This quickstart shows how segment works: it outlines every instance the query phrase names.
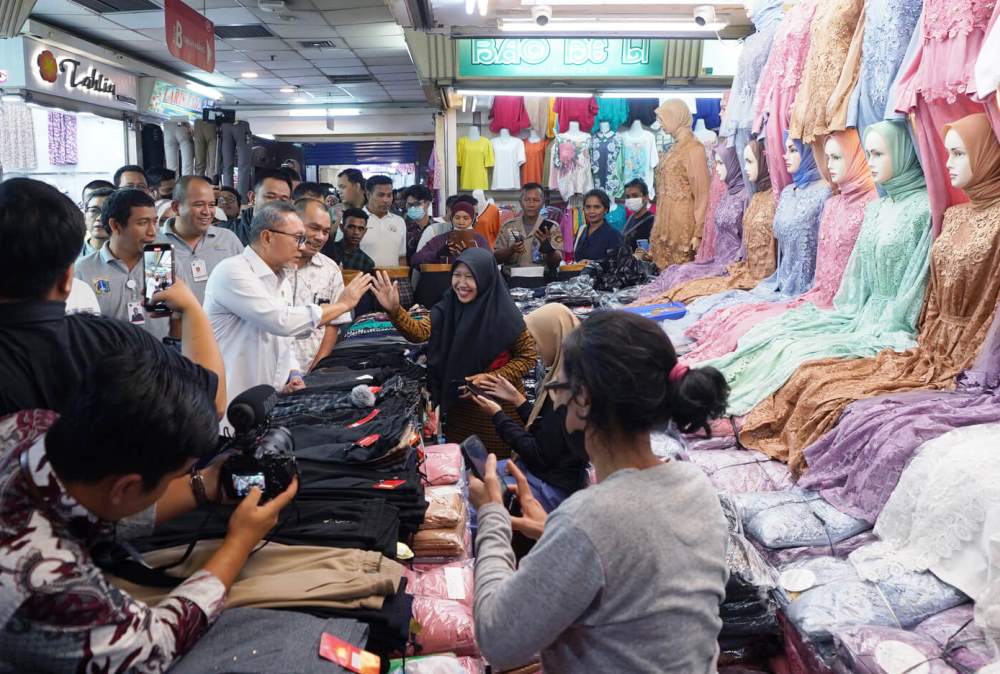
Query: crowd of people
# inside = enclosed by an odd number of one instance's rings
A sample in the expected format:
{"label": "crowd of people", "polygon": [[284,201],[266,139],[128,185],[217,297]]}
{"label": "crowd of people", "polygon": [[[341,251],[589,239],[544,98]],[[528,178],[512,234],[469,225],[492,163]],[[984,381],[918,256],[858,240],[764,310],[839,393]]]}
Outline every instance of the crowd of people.
{"label": "crowd of people", "polygon": [[[625,663],[642,671],[709,672],[715,665],[720,602],[724,594],[726,523],[708,480],[692,467],[662,463],[650,451],[650,430],[672,420],[682,429],[702,428],[725,408],[726,384],[713,369],[686,371],[663,332],[650,320],[616,311],[594,316],[582,325],[566,307],[553,303],[523,318],[508,290],[502,270],[521,265],[559,266],[562,231],[545,213],[545,191],[533,183],[521,190],[522,215],[491,232],[478,231],[476,200],[464,194],[450,198],[444,222],[430,216],[433,194],[419,185],[394,195],[390,178],[347,169],[338,176],[339,200],[329,185],[300,181],[286,171],[258,171],[247,197],[202,178],[129,165],[85,188],[79,206],[47,183],[19,177],[0,183],[0,264],[5,269],[0,290],[0,467],[0,586],[7,588],[0,616],[0,671],[164,671],[209,629],[247,558],[296,494],[297,482],[263,505],[257,487],[235,508],[226,538],[204,567],[155,605],[144,604],[108,583],[91,553],[103,539],[127,540],[187,512],[227,498],[219,487],[219,433],[228,434],[227,404],[250,387],[268,384],[284,395],[306,387],[302,377],[334,350],[340,331],[364,297],[383,310],[406,340],[425,343],[428,388],[450,441],[478,434],[492,452],[484,482],[472,479],[470,500],[480,513],[475,613],[481,651],[495,667],[520,664],[540,652],[550,671],[610,671]],[[425,316],[412,316],[399,301],[407,286],[389,273],[394,266],[451,263],[451,285]],[[583,240],[596,257],[623,240],[603,219],[609,198],[596,190],[584,199],[588,228]],[[174,279],[147,292],[145,252],[170,245]],[[521,515],[513,518],[503,506],[496,456],[520,484]],[[539,359],[546,369],[536,401],[528,403],[523,380]],[[540,541],[517,567],[511,528]],[[641,230],[649,190],[630,184]],[[588,465],[594,465],[600,484],[588,487]]]}

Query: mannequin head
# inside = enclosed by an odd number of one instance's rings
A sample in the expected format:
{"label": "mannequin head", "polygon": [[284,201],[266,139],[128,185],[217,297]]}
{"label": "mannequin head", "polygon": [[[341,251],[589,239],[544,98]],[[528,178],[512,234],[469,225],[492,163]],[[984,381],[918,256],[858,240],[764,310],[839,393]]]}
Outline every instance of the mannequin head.
{"label": "mannequin head", "polygon": [[747,179],[750,183],[755,183],[759,175],[759,166],[751,146],[748,144],[744,149],[743,153],[744,165],[744,172]]}
{"label": "mannequin head", "polygon": [[973,175],[969,154],[964,141],[954,128],[948,130],[944,142],[948,157],[946,164],[952,186],[961,189],[966,187],[971,183]]}
{"label": "mannequin head", "polygon": [[656,109],[656,117],[663,131],[677,138],[680,131],[684,129],[691,133],[693,122],[693,115],[685,102],[679,99],[669,99]]}
{"label": "mannequin head", "polygon": [[725,182],[727,177],[727,169],[724,161],[720,154],[716,152],[715,157],[715,170],[716,174],[721,181]]}
{"label": "mannequin head", "polygon": [[789,174],[795,174],[800,168],[802,160],[802,156],[797,144],[790,138],[786,140],[784,157],[786,168]]}
{"label": "mannequin head", "polygon": [[866,149],[868,157],[868,166],[874,180],[877,184],[882,184],[892,179],[894,175],[892,158],[887,140],[879,133],[871,130],[866,137]]}
{"label": "mannequin head", "polygon": [[825,143],[825,151],[827,158],[827,165],[830,177],[832,182],[838,184],[844,181],[847,176],[847,168],[844,150],[838,141],[834,136],[830,136]]}

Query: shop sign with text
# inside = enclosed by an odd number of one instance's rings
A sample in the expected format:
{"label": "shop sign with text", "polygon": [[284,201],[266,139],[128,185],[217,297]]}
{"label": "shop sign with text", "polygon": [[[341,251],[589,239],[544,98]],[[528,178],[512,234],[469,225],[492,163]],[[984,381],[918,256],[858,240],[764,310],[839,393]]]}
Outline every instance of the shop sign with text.
{"label": "shop sign with text", "polygon": [[134,75],[123,70],[94,61],[85,56],[55,48],[30,39],[24,39],[24,47],[27,87],[32,90],[72,99],[128,110],[136,110],[137,79]]}
{"label": "shop sign with text", "polygon": [[[156,80],[153,84],[146,108],[147,111],[168,117],[173,117],[187,115],[195,115],[199,117],[204,107],[210,107],[213,101],[209,98],[196,93],[188,89],[176,86],[161,80]],[[143,91],[147,90],[143,86]]]}
{"label": "shop sign with text", "polygon": [[471,78],[663,78],[665,41],[640,38],[613,39],[609,38],[579,38],[565,39],[543,38],[478,38],[458,40],[459,77]]}
{"label": "shop sign with text", "polygon": [[165,0],[164,9],[166,43],[169,51],[173,56],[209,73],[214,72],[216,59],[214,23],[180,0]]}

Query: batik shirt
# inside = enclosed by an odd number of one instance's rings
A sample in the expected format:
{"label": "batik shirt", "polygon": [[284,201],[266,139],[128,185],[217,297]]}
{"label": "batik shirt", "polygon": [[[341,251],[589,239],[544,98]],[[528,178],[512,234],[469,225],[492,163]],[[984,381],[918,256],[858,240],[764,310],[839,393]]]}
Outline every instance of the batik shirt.
{"label": "batik shirt", "polygon": [[593,135],[591,141],[591,164],[594,186],[605,191],[611,198],[617,198],[621,196],[624,189],[623,174],[623,157],[621,137],[617,132],[610,131],[606,133],[598,132]]}
{"label": "batik shirt", "polygon": [[[154,508],[116,524],[99,520],[66,492],[45,455],[45,434],[58,417],[57,413],[30,409],[0,419],[0,535],[0,645],[0,672],[164,672],[180,656],[189,650],[221,612],[227,591],[217,576],[201,570],[179,585],[163,602],[151,607],[110,585],[87,551],[95,542],[114,536],[129,538],[152,532]],[[26,454],[26,468],[22,468],[21,454]]]}

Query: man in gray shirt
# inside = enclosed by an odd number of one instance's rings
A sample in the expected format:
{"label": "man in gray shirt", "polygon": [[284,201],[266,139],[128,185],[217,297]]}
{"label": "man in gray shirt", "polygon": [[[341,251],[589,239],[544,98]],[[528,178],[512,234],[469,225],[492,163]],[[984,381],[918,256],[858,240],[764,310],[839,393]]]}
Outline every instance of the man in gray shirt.
{"label": "man in gray shirt", "polygon": [[157,241],[173,245],[176,275],[186,283],[203,305],[207,279],[221,260],[243,253],[244,246],[233,232],[213,225],[215,206],[215,197],[213,187],[209,181],[199,176],[182,176],[174,187],[173,198],[173,208],[179,215],[165,222]]}
{"label": "man in gray shirt", "polygon": [[155,203],[146,191],[134,189],[120,189],[110,196],[102,207],[101,224],[110,234],[109,242],[99,250],[79,260],[75,267],[75,276],[89,285],[97,297],[102,315],[131,323],[144,329],[160,340],[170,333],[170,320],[165,317],[155,317],[145,310],[143,299],[145,283],[143,257],[143,247],[155,241],[157,233]]}

